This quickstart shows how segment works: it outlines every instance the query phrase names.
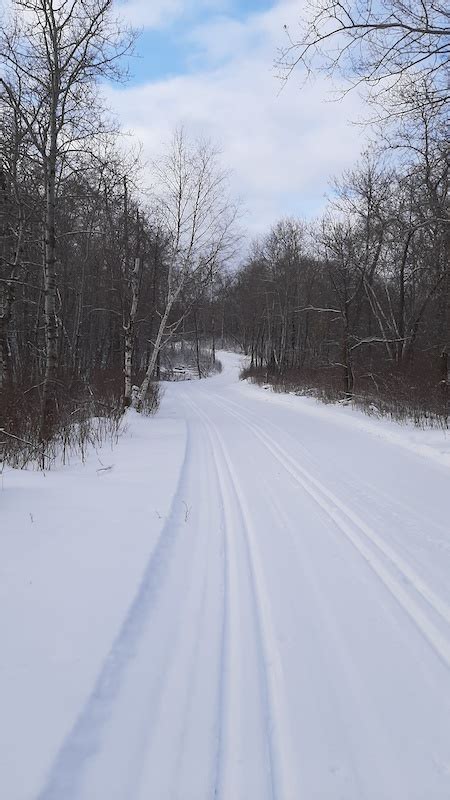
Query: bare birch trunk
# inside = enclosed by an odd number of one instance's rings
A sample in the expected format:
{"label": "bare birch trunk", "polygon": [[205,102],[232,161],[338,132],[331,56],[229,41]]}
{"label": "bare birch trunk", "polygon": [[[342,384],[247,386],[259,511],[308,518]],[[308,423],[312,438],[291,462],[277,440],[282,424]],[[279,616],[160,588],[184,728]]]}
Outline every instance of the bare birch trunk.
{"label": "bare birch trunk", "polygon": [[127,323],[124,326],[124,394],[123,405],[125,409],[130,406],[132,402],[132,388],[134,341],[135,337],[135,323],[139,299],[139,289],[141,262],[140,258],[136,256],[134,267],[131,276],[131,307]]}
{"label": "bare birch trunk", "polygon": [[170,295],[163,315],[161,318],[151,357],[147,368],[145,376],[138,393],[136,404],[136,410],[141,411],[156,367],[163,337],[172,306],[175,300],[175,296]]}

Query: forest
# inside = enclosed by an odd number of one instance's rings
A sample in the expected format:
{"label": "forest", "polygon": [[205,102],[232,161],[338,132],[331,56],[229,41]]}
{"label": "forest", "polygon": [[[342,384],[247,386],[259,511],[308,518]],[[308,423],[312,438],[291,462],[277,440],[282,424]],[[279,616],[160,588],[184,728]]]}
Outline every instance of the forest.
{"label": "forest", "polygon": [[[331,180],[327,207],[319,220],[281,219],[251,243],[242,227],[240,204],[232,196],[228,172],[214,143],[194,138],[181,125],[151,158],[152,187],[142,185],[144,154],[120,129],[101,99],[104,81],[123,81],[136,34],[116,19],[111,0],[15,0],[12,14],[0,24],[0,441],[4,459],[20,466],[35,458],[48,465],[59,448],[83,448],[83,443],[118,431],[127,407],[150,413],[158,405],[159,379],[172,371],[174,358],[192,362],[199,378],[214,369],[216,347],[239,350],[249,358],[244,376],[278,389],[312,394],[325,400],[357,403],[368,411],[443,426],[448,425],[449,271],[447,98],[445,94],[445,29],[436,22],[423,34],[416,14],[416,33],[408,50],[397,31],[386,33],[382,20],[374,19],[365,59],[345,65],[335,58],[315,60],[330,11],[314,5],[303,43],[292,41],[277,65],[286,79],[295,80],[299,66],[332,72],[339,68],[363,85],[370,111],[371,144],[351,169]],[[342,56],[361,45],[361,27],[333,15],[337,35],[349,37]]]}

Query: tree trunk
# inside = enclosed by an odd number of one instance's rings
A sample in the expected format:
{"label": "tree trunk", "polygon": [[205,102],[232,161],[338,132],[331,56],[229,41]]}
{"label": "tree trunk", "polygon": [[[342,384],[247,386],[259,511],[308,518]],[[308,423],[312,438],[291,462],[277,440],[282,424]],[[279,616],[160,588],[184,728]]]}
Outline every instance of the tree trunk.
{"label": "tree trunk", "polygon": [[216,348],[215,327],[215,318],[214,309],[213,311],[211,323],[212,335],[212,347],[211,352],[212,360],[212,364],[215,365],[216,359]]}
{"label": "tree trunk", "polygon": [[44,377],[40,432],[40,441],[45,442],[51,438],[54,428],[56,415],[57,353],[58,331],[56,315],[56,238],[55,223],[56,201],[56,171],[57,147],[56,118],[52,115],[50,135],[50,149],[47,163],[45,213],[44,270],[44,309],[45,331],[45,373]]}
{"label": "tree trunk", "polygon": [[156,367],[162,340],[170,312],[173,304],[176,298],[174,294],[168,298],[165,311],[160,321],[157,335],[145,376],[139,391],[136,403],[136,410],[141,411]]}
{"label": "tree trunk", "polygon": [[138,306],[139,298],[140,258],[137,256],[131,278],[131,306],[128,320],[124,327],[125,340],[124,343],[124,394],[123,405],[125,409],[130,406],[132,401],[132,386],[133,364],[134,340],[135,322]]}
{"label": "tree trunk", "polygon": [[198,376],[200,380],[202,376],[200,361],[200,356],[199,339],[198,328],[197,313],[198,312],[194,311],[194,324],[195,330],[196,352],[196,361]]}
{"label": "tree trunk", "polygon": [[8,329],[11,318],[13,305],[15,299],[14,282],[18,274],[19,266],[21,262],[23,232],[24,228],[24,215],[22,202],[20,203],[18,213],[18,231],[12,270],[10,274],[9,280],[0,286],[0,391],[5,387],[8,376],[9,347],[8,346]]}
{"label": "tree trunk", "polygon": [[4,309],[0,314],[0,393],[5,389],[7,381],[7,364],[8,354],[7,341],[8,317]]}
{"label": "tree trunk", "polygon": [[353,395],[353,373],[350,354],[349,343],[349,330],[348,313],[346,309],[344,317],[343,342],[342,347],[343,380],[343,386],[346,399],[351,400]]}

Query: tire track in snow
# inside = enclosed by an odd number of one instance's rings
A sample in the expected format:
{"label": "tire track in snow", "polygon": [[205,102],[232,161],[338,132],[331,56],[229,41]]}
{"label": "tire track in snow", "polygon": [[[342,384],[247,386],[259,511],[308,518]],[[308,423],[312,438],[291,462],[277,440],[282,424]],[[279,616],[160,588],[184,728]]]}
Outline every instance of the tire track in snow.
{"label": "tire track in snow", "polygon": [[[233,651],[239,643],[233,636],[233,630],[239,629],[239,588],[233,564],[239,552],[234,531],[235,521],[229,511],[233,507],[242,536],[252,590],[255,616],[258,627],[258,637],[264,669],[263,677],[267,706],[267,719],[269,747],[271,766],[271,797],[275,800],[298,800],[301,796],[296,773],[294,769],[295,760],[291,751],[292,739],[288,719],[284,680],[280,654],[272,622],[269,599],[256,542],[256,536],[250,513],[238,482],[234,476],[234,470],[222,436],[209,416],[189,398],[188,402],[204,423],[214,452],[215,468],[221,488],[226,535],[228,542],[227,547],[231,554],[228,567],[228,634],[225,647],[229,651],[226,655],[229,669],[234,659]],[[219,765],[216,797],[226,800],[243,797],[237,771],[230,775],[224,766]],[[236,708],[239,699],[235,696],[231,703],[233,714],[239,713]],[[229,685],[225,687],[225,694],[235,693],[237,688]],[[236,734],[236,719],[230,726]]]}
{"label": "tire track in snow", "polygon": [[[229,408],[237,405],[232,401],[214,397],[217,406],[245,425],[262,443],[291,476],[315,501],[354,546],[396,599],[447,666],[450,667],[450,642],[405,589],[404,585],[409,585],[425,600],[437,616],[446,624],[450,624],[450,608],[404,561],[389,545],[381,540],[374,531],[317,479],[313,477],[280,445],[260,426],[248,417],[238,405],[239,411]],[[364,540],[368,541],[388,560],[401,576],[402,582],[395,578]]]}
{"label": "tire track in snow", "polygon": [[44,786],[37,796],[37,800],[73,800],[78,797],[82,788],[82,782],[86,769],[99,750],[103,734],[112,713],[130,663],[134,659],[138,644],[144,633],[148,617],[157,601],[158,594],[164,582],[185,514],[183,505],[191,458],[191,441],[189,428],[187,425],[185,450],[176,488],[167,518],[149,558],[136,595],[129,608],[123,623],[97,678],[94,687],[74,725],[64,740],[48,775]]}

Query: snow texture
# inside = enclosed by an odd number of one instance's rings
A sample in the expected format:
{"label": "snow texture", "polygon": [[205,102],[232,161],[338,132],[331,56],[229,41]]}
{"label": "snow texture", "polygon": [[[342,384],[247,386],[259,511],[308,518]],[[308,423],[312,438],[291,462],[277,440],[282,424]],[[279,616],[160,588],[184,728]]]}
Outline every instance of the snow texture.
{"label": "snow texture", "polygon": [[349,408],[321,406],[312,399],[278,395],[238,381],[239,356],[223,353],[224,373],[203,381],[166,384],[161,410],[155,419],[128,413],[128,430],[115,449],[92,452],[86,465],[73,464],[52,473],[4,470],[0,492],[0,797],[6,800],[384,800],[447,800],[450,796],[450,444],[447,434],[368,418]]}

